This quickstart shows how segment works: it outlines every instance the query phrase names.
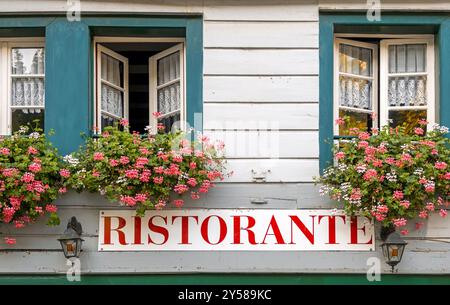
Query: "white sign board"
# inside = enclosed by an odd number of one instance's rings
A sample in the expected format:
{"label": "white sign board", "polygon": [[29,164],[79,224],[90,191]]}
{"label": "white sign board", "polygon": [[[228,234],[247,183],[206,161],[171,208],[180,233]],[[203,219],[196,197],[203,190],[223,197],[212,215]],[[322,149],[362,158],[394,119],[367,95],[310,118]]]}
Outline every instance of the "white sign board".
{"label": "white sign board", "polygon": [[342,211],[324,210],[283,210],[199,209],[181,209],[179,210],[157,210],[147,211],[144,217],[137,217],[134,210],[108,210],[100,211],[99,228],[99,240],[98,251],[281,251],[373,251],[375,244],[374,227],[373,222],[364,217],[347,217]]}

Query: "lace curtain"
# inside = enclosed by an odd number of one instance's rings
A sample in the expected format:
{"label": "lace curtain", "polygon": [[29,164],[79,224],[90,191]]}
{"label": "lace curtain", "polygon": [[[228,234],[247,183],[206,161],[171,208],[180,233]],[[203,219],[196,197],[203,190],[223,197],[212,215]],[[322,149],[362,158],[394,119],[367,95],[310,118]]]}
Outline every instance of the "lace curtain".
{"label": "lace curtain", "polygon": [[[180,54],[181,53],[177,52],[158,60],[158,86],[162,86],[158,90],[158,111],[164,114],[180,110],[181,103],[180,80]],[[165,84],[172,83],[169,85]]]}
{"label": "lace curtain", "polygon": [[[102,110],[108,112],[108,113],[118,117],[124,117],[124,108],[123,93],[122,91],[111,86],[103,82],[101,88],[102,92],[101,97],[101,106]],[[123,63],[116,59],[103,53],[102,52],[101,65],[101,79],[118,87],[123,87]]]}
{"label": "lace curtain", "polygon": [[343,44],[340,44],[339,59],[339,72],[341,72],[339,78],[339,102],[341,106],[370,110],[372,107],[371,95],[372,89],[372,82],[370,78],[372,75],[372,50],[367,48],[360,47]]}
{"label": "lace curtain", "polygon": [[427,102],[426,99],[426,75],[412,75],[408,76],[408,74],[426,72],[426,44],[410,44],[406,45],[393,45],[389,46],[389,74],[394,74],[402,73],[402,76],[389,76],[388,91],[388,98],[389,106],[425,106]]}
{"label": "lace curtain", "polygon": [[43,109],[35,108],[25,108],[28,107],[44,107],[44,98],[45,94],[44,85],[44,65],[45,61],[43,48],[12,48],[12,65],[11,70],[12,74],[11,89],[11,106],[16,107],[21,107],[22,113],[40,113]]}

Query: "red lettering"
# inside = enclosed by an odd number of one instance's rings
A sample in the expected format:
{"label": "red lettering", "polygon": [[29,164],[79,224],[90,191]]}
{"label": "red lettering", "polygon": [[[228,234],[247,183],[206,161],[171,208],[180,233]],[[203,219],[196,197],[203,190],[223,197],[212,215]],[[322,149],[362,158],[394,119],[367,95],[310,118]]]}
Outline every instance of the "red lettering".
{"label": "red lettering", "polygon": [[[220,216],[216,215],[213,215],[209,216],[202,222],[201,227],[201,234],[203,238],[207,243],[212,245],[216,245],[220,243],[225,239],[227,232],[227,226],[225,221]],[[216,243],[212,243],[209,239],[208,229],[209,227],[209,222],[211,218],[212,217],[216,217],[219,221],[219,238],[217,242]]]}
{"label": "red lettering", "polygon": [[366,228],[365,224],[362,228],[358,228],[358,218],[354,216],[352,217],[351,218],[351,225],[350,229],[351,233],[351,240],[350,244],[371,244],[372,242],[372,235],[369,241],[365,243],[359,243],[358,240],[358,230],[361,230],[365,235],[366,233]]}
{"label": "red lettering", "polygon": [[167,226],[167,217],[164,217],[159,215],[155,215],[149,219],[148,224],[149,229],[153,232],[161,234],[164,238],[163,242],[159,243],[154,242],[151,238],[149,233],[148,236],[148,243],[151,244],[162,245],[166,243],[169,237],[169,233],[167,229],[161,226],[157,225],[153,223],[153,219],[158,217],[162,219]]}
{"label": "red lettering", "polygon": [[314,219],[315,215],[310,215],[311,218],[312,216],[312,232],[309,230],[299,218],[298,216],[294,215],[290,215],[291,223],[291,240],[290,244],[294,244],[293,239],[293,223],[297,224],[296,225],[307,239],[308,239],[311,244],[314,244]]}
{"label": "red lettering", "polygon": [[[265,241],[268,235],[274,235],[277,241],[277,244],[285,244],[285,242],[283,239],[282,235],[275,218],[276,217],[272,216],[271,220],[267,229],[263,240],[261,244],[266,244],[266,242]],[[271,228],[272,228],[273,233],[271,234],[268,233]]]}
{"label": "red lettering", "polygon": [[[256,223],[255,218],[250,216],[232,216],[233,218],[234,232],[234,239],[233,244],[242,244],[241,241],[241,230],[247,232],[248,234],[248,239],[250,244],[255,245],[257,244],[255,238],[255,233],[251,230],[250,230]],[[248,219],[248,223],[247,227],[241,227],[241,217],[245,217]]]}
{"label": "red lettering", "polygon": [[198,225],[198,216],[173,216],[172,219],[172,224],[174,224],[174,223],[177,218],[181,218],[181,235],[182,235],[181,239],[181,243],[178,244],[192,244],[190,243],[189,242],[189,218],[193,218],[197,223]]}
{"label": "red lettering", "polygon": [[143,244],[141,241],[141,217],[135,216],[133,216],[134,220],[134,240],[133,244],[135,245],[139,245]]}
{"label": "red lettering", "polygon": [[117,228],[113,229],[111,227],[111,220],[112,216],[105,216],[104,219],[104,245],[110,245],[112,244],[111,239],[111,231],[116,231],[118,234],[119,244],[122,245],[127,245],[125,238],[125,233],[121,230],[125,227],[126,223],[125,219],[121,217],[115,217],[113,218],[117,218],[119,223]]}
{"label": "red lettering", "polygon": [[[320,224],[321,219],[326,217],[327,219],[328,217],[328,230],[329,242],[326,244],[340,244],[336,242],[336,216],[324,215],[320,215],[318,218],[318,224]],[[342,219],[344,224],[346,223],[346,217],[343,215],[338,215],[338,217]]]}

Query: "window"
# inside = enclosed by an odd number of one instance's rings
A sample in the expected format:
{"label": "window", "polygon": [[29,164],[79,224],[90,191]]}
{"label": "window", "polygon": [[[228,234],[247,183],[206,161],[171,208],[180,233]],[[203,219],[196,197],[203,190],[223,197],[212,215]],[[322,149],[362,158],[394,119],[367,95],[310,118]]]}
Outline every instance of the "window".
{"label": "window", "polygon": [[425,119],[431,124],[435,123],[434,70],[434,48],[433,37],[398,39],[386,39],[373,37],[344,39],[340,38],[335,38],[334,115],[335,119],[345,117],[349,117],[349,123],[342,126],[335,125],[335,135],[342,136],[350,135],[350,128],[356,127],[369,130],[374,127],[388,125],[394,127],[402,125],[409,131],[416,127],[419,119]]}
{"label": "window", "polygon": [[[106,126],[111,126],[123,118],[129,120],[132,130],[145,133],[147,125],[151,127],[152,132],[156,131],[158,124],[162,124],[167,132],[175,128],[184,128],[185,113],[184,82],[185,77],[184,58],[184,40],[158,38],[160,39],[128,38],[96,37],[97,78],[96,82],[97,92],[97,112],[95,126],[99,126],[99,131]],[[160,116],[156,119],[151,113],[159,112]]]}
{"label": "window", "polygon": [[18,130],[20,126],[30,124],[34,127],[37,126],[43,129],[44,125],[45,91],[45,50],[43,41],[37,41],[33,42],[19,39],[15,40],[0,42],[1,48],[0,77],[0,114],[1,118],[0,123],[0,134],[9,134]]}

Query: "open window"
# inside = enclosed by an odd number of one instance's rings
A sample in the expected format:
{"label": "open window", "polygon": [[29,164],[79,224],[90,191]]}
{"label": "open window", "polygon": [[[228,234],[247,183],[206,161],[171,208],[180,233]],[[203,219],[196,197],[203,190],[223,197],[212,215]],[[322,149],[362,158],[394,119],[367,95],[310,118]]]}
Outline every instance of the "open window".
{"label": "open window", "polygon": [[[167,132],[177,123],[185,121],[183,108],[185,108],[184,103],[184,67],[183,44],[179,44],[153,56],[149,60],[150,90],[149,96],[150,106],[150,124],[155,131],[158,123],[163,124]],[[157,120],[151,114],[157,112],[161,113]],[[184,128],[184,124],[175,127]]]}
{"label": "open window", "polygon": [[351,128],[365,129],[369,131],[374,127],[389,125],[390,127],[403,126],[408,131],[412,131],[420,119],[428,120],[430,126],[436,122],[435,106],[434,57],[434,48],[433,37],[424,37],[397,39],[358,36],[344,39],[340,38],[335,38],[334,97],[334,119],[348,117],[347,123],[341,126],[335,124],[334,136],[349,136]]}
{"label": "open window", "polygon": [[44,128],[45,92],[45,57],[44,40],[36,38],[30,39],[21,38],[11,39],[0,42],[0,134],[10,134],[18,130],[21,126],[30,124],[33,127]]}
{"label": "open window", "polygon": [[[113,125],[123,118],[129,120],[132,130],[145,134],[149,125],[151,132],[156,132],[157,124],[162,124],[167,132],[179,128],[184,129],[185,111],[185,96],[184,92],[185,80],[184,42],[179,39],[156,39],[158,40],[135,38],[96,38],[96,113],[95,124],[100,132],[104,127]],[[157,120],[151,113],[159,112],[160,116]]]}
{"label": "open window", "polygon": [[97,81],[99,108],[101,127],[112,126],[122,119],[128,119],[128,70],[128,59],[125,57],[99,44],[97,51],[98,69],[99,74]]}

